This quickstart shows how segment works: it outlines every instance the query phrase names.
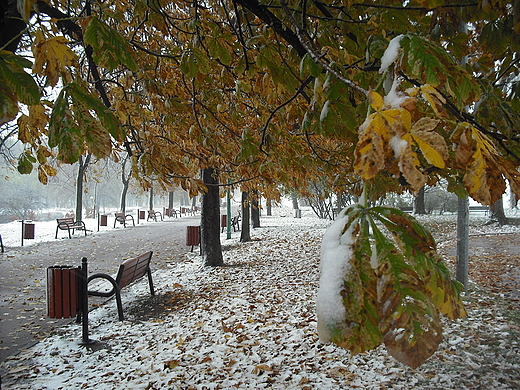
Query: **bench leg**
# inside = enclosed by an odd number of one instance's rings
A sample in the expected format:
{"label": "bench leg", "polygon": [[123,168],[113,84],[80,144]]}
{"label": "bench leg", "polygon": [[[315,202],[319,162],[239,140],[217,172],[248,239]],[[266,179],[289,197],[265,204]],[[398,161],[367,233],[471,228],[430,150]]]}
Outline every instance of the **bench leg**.
{"label": "bench leg", "polygon": [[151,295],[155,295],[155,293],[152,278],[152,274],[150,268],[148,268],[147,273],[149,284]]}
{"label": "bench leg", "polygon": [[120,321],[122,321],[124,320],[124,316],[123,312],[121,296],[119,286],[115,291],[117,308],[118,312],[118,316]]}

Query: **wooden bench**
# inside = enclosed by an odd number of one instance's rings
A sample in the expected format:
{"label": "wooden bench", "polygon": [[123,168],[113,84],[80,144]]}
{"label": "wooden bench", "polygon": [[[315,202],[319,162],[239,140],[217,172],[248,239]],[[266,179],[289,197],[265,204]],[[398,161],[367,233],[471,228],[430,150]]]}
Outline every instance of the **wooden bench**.
{"label": "wooden bench", "polygon": [[241,219],[239,215],[235,216],[234,215],[231,219],[231,225],[233,229],[234,232],[239,231],[240,231],[240,226],[239,224]]}
{"label": "wooden bench", "polygon": [[115,213],[114,229],[118,221],[121,225],[122,223],[125,229],[126,227],[126,221],[131,219],[133,226],[135,226],[135,222],[133,217],[131,214],[119,213]]}
{"label": "wooden bench", "polygon": [[69,239],[71,238],[71,230],[73,235],[75,230],[83,230],[85,233],[85,237],[87,234],[87,230],[83,221],[76,221],[71,217],[67,217],[65,218],[58,218],[57,221],[57,225],[55,238],[57,239],[59,230],[66,230],[68,231]]}
{"label": "wooden bench", "polygon": [[152,219],[157,222],[157,216],[160,216],[162,222],[163,218],[162,215],[163,214],[157,211],[152,210],[148,210],[148,214],[147,221],[151,219]]}
{"label": "wooden bench", "polygon": [[177,218],[178,217],[177,212],[175,209],[166,209],[165,214],[165,216],[168,216],[169,218],[173,217]]}
{"label": "wooden bench", "polygon": [[470,213],[475,212],[482,212],[487,216],[489,212],[490,208],[487,206],[469,206],[469,211]]}
{"label": "wooden bench", "polygon": [[147,274],[151,296],[155,294],[150,267],[150,263],[153,252],[150,251],[135,258],[129,259],[123,262],[119,267],[116,277],[114,278],[108,275],[99,273],[91,275],[87,280],[87,284],[94,280],[99,278],[108,280],[113,285],[110,291],[100,291],[88,290],[88,294],[93,296],[106,297],[116,296],[116,301],[118,310],[119,320],[124,320],[124,315],[122,309],[120,290],[138,280]]}

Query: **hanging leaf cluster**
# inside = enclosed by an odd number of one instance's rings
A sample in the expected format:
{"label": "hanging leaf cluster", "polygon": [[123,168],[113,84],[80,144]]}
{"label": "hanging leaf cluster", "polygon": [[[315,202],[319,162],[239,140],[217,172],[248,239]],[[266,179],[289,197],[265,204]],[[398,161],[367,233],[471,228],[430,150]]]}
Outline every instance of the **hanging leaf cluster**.
{"label": "hanging leaf cluster", "polygon": [[51,148],[58,147],[59,151],[58,157],[63,161],[69,163],[76,162],[87,149],[98,158],[107,157],[111,151],[111,141],[110,136],[119,141],[124,141],[124,132],[116,116],[97,99],[92,97],[81,85],[75,82],[71,82],[63,88],[55,102],[49,124],[49,139],[48,143]]}
{"label": "hanging leaf cluster", "polygon": [[417,367],[435,352],[442,339],[441,314],[451,319],[463,317],[466,313],[460,298],[461,284],[451,280],[449,272],[441,257],[436,252],[436,245],[431,234],[411,216],[399,210],[385,207],[366,207],[355,205],[343,211],[325,236],[322,248],[322,272],[317,302],[318,328],[321,341],[331,341],[353,353],[358,353],[372,349],[383,343],[390,354],[398,360],[412,367]]}

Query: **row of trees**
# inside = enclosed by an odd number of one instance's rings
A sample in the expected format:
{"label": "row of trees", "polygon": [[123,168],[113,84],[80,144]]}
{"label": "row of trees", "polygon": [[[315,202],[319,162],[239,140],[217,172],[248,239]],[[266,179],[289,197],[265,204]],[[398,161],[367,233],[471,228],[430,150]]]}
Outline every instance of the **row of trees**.
{"label": "row of trees", "polygon": [[[132,159],[134,177],[147,189],[153,180],[166,188],[176,183],[194,195],[203,192],[201,229],[205,265],[222,265],[218,217],[219,189],[222,184],[240,186],[243,191],[276,200],[280,187],[304,189],[313,181],[336,193],[353,193],[362,202],[340,218],[344,226],[338,238],[347,234],[352,250],[345,255],[352,271],[345,275],[339,300],[346,308],[338,323],[323,317],[319,320],[326,337],[355,352],[385,343],[392,354],[409,365],[418,365],[432,353],[440,341],[439,312],[453,318],[463,314],[456,283],[452,283],[436,252],[431,236],[405,214],[393,209],[369,206],[389,192],[417,191],[445,179],[450,190],[461,197],[470,196],[484,205],[499,200],[508,183],[519,196],[519,57],[519,2],[459,1],[293,1],[289,0],[121,1],[116,2],[20,0],[0,0],[0,125],[17,120],[17,135],[27,145],[18,162],[21,173],[36,168],[42,182],[56,173],[51,163],[55,152],[60,161],[71,163],[88,156]],[[395,234],[392,241],[382,232],[372,244],[368,227],[378,220]]]}

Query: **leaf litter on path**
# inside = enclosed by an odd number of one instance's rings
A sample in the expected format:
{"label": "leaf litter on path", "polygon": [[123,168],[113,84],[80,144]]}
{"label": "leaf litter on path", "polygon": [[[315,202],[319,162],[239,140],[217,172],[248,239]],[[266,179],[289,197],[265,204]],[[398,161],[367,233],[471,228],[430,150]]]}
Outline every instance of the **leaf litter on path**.
{"label": "leaf litter on path", "polygon": [[5,389],[109,388],[114,389],[231,389],[235,388],[318,389],[484,389],[518,389],[520,382],[520,320],[518,312],[507,298],[473,284],[465,298],[468,317],[445,324],[445,338],[437,352],[423,365],[416,369],[405,367],[388,356],[384,348],[353,356],[334,345],[319,343],[316,330],[315,301],[318,281],[320,241],[327,223],[309,218],[295,219],[274,217],[263,220],[265,227],[252,231],[256,241],[246,243],[223,241],[228,247],[224,254],[227,267],[201,268],[200,256],[189,252],[183,262],[154,272],[157,297],[150,297],[146,282],[135,284],[123,292],[123,303],[127,320],[119,323],[114,301],[93,311],[90,316],[91,337],[102,342],[102,348],[89,349],[78,346],[81,331],[77,325],[67,326],[4,364],[8,371],[3,384]]}

